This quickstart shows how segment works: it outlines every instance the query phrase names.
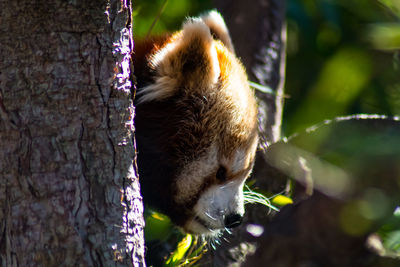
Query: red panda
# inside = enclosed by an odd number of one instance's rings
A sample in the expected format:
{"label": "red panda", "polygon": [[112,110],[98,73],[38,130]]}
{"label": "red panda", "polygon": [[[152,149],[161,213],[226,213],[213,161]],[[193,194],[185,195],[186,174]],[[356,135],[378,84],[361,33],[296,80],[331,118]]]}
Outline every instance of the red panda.
{"label": "red panda", "polygon": [[243,186],[252,169],[258,142],[257,107],[254,95],[248,84],[244,67],[235,55],[229,34],[222,17],[214,10],[198,18],[189,18],[183,24],[182,30],[175,33],[151,38],[137,42],[134,57],[134,69],[138,87],[135,101],[136,111],[135,124],[138,155],[138,168],[144,202],[169,216],[173,222],[187,232],[194,234],[214,234],[225,228],[231,228],[240,224],[244,213]]}

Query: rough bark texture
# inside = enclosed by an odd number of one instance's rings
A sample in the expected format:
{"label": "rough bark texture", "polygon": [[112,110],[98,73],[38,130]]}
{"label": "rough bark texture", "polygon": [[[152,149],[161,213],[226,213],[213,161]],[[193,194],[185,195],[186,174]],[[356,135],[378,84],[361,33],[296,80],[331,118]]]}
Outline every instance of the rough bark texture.
{"label": "rough bark texture", "polygon": [[129,1],[90,1],[32,0],[10,1],[0,0],[0,215],[0,266],[132,266],[144,266],[144,259],[142,203],[137,178],[133,137],[133,121],[134,111],[132,103],[129,62],[132,45],[130,24],[131,8]]}
{"label": "rough bark texture", "polygon": [[[279,140],[283,102],[284,62],[285,29],[284,25],[285,13],[285,0],[259,0],[251,2],[244,0],[235,1],[215,0],[215,7],[223,14],[232,38],[236,53],[241,59],[247,69],[249,80],[271,88],[276,93],[270,94],[256,91],[259,102],[259,109],[260,131],[262,135],[261,143],[266,144]],[[264,207],[249,205],[245,208],[247,217],[243,224],[230,235],[223,237],[221,246],[215,251],[210,251],[202,260],[204,266],[225,266],[236,265],[244,262],[248,254],[254,252],[257,241],[252,243],[246,241],[248,234],[246,227],[249,222],[265,225],[269,222],[268,210]],[[281,191],[285,185],[284,180],[272,179],[271,168],[265,168],[265,161],[263,155],[259,152],[253,175],[260,187],[275,191]]]}

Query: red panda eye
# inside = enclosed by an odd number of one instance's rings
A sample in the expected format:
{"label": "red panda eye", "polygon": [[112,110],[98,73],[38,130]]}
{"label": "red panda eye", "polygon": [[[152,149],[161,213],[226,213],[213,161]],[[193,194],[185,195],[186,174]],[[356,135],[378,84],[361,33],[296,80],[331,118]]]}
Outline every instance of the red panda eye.
{"label": "red panda eye", "polygon": [[226,174],[227,172],[225,167],[221,166],[220,166],[218,170],[217,169],[216,178],[220,181],[225,181],[227,179]]}

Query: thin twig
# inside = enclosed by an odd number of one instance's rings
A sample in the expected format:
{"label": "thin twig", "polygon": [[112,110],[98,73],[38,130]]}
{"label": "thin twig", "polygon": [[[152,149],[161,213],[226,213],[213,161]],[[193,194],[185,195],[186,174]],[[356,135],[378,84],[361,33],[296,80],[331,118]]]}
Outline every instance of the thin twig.
{"label": "thin twig", "polygon": [[160,18],[162,13],[163,13],[164,10],[168,1],[169,0],[164,0],[164,2],[163,3],[158,11],[158,12],[148,31],[146,35],[146,40],[149,37],[155,25]]}

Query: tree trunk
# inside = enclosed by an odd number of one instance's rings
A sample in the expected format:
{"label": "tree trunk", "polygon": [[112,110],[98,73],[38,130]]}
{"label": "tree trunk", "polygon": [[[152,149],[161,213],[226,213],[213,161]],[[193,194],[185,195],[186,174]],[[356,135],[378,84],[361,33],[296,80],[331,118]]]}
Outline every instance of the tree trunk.
{"label": "tree trunk", "polygon": [[137,176],[133,130],[134,109],[132,101],[130,77],[130,54],[133,46],[131,30],[131,4],[129,0],[91,1],[32,0],[10,1],[0,0],[0,130],[0,266],[132,266],[144,266],[143,211]]}

